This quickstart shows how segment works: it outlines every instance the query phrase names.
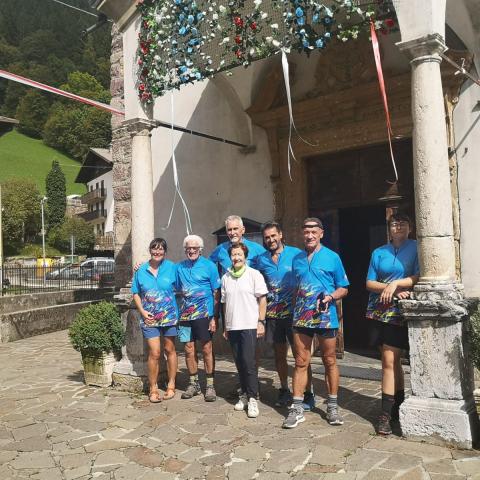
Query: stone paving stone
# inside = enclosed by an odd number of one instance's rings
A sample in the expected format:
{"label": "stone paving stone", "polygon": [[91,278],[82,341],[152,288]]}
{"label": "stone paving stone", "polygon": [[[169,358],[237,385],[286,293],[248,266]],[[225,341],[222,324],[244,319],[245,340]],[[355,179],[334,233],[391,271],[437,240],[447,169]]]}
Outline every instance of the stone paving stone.
{"label": "stone paving stone", "polygon": [[74,454],[64,455],[58,458],[58,461],[61,466],[66,469],[76,468],[88,464],[90,465],[94,457],[94,454],[78,453]]}
{"label": "stone paving stone", "polygon": [[335,449],[325,445],[318,445],[314,448],[312,458],[310,459],[310,463],[315,464],[325,465],[329,465],[344,464],[346,459],[346,455],[347,451],[343,450]]}
{"label": "stone paving stone", "polygon": [[[184,461],[187,463],[189,463],[202,457],[209,453],[202,448],[196,447],[194,447],[188,448],[188,447],[179,454],[177,456],[180,460]],[[163,447],[162,450],[163,452]]]}
{"label": "stone paving stone", "polygon": [[166,459],[163,465],[163,467],[167,472],[174,473],[178,473],[182,471],[188,464],[188,463],[178,459],[170,457]]}
{"label": "stone paving stone", "polygon": [[85,450],[88,452],[98,452],[107,450],[111,450],[120,449],[132,446],[138,445],[136,442],[120,440],[101,440],[96,442],[85,445]]}
{"label": "stone paving stone", "polygon": [[193,479],[203,479],[205,476],[206,469],[204,465],[196,461],[187,466],[180,474],[180,479],[190,480]]}
{"label": "stone paving stone", "polygon": [[17,454],[18,454],[17,451],[0,451],[0,465],[9,462],[15,458],[16,458]]}
{"label": "stone paving stone", "polygon": [[64,476],[66,480],[71,480],[78,479],[87,475],[89,475],[91,469],[91,465],[85,465],[76,468],[70,469],[64,471]]}
{"label": "stone paving stone", "polygon": [[145,473],[141,478],[141,480],[174,480],[177,478],[176,474],[162,471],[155,469],[154,471]]}
{"label": "stone paving stone", "polygon": [[475,458],[467,458],[460,460],[455,460],[453,463],[458,472],[465,475],[472,475],[476,474],[480,472],[480,456]]}
{"label": "stone paving stone", "polygon": [[230,454],[228,453],[224,453],[220,454],[217,454],[199,457],[198,461],[201,463],[208,466],[220,466],[230,462],[231,461]]}
{"label": "stone paving stone", "polygon": [[121,465],[128,464],[129,460],[122,452],[116,451],[108,451],[100,453],[95,459],[94,464],[95,468],[115,465]]}
{"label": "stone paving stone", "polygon": [[290,479],[290,475],[286,473],[268,472],[261,472],[258,477],[255,478],[258,480],[288,480]]}
{"label": "stone paving stone", "polygon": [[424,464],[425,470],[431,474],[433,473],[450,474],[450,475],[454,474],[458,474],[458,473],[453,464],[453,461],[449,459],[444,459],[433,462],[429,462]]}
{"label": "stone paving stone", "polygon": [[26,469],[39,468],[37,469],[46,468],[52,468],[56,466],[50,454],[46,452],[22,452],[9,464],[15,469]]}
{"label": "stone paving stone", "polygon": [[309,450],[306,448],[299,448],[293,450],[272,452],[270,459],[265,463],[264,468],[265,470],[273,472],[292,472],[297,467],[307,461],[309,454]]}
{"label": "stone paving stone", "polygon": [[38,451],[51,450],[52,446],[44,435],[40,437],[36,437],[28,438],[24,440],[16,442],[12,442],[2,446],[2,450],[10,451],[29,452]]}
{"label": "stone paving stone", "polygon": [[421,458],[415,456],[403,454],[393,454],[389,459],[382,463],[382,468],[393,470],[406,470],[415,466],[421,463]]}
{"label": "stone paving stone", "polygon": [[368,472],[363,478],[362,476],[362,480],[389,480],[393,478],[397,473],[397,472],[389,470],[381,469],[373,469]]}
{"label": "stone paving stone", "polygon": [[359,476],[359,475],[353,472],[345,472],[341,473],[328,473],[324,474],[323,479],[324,480],[355,480],[360,477]]}
{"label": "stone paving stone", "polygon": [[224,480],[226,477],[224,468],[219,466],[214,466],[212,467],[211,467],[207,474],[205,478],[205,480]]}
{"label": "stone paving stone", "polygon": [[46,433],[46,429],[45,425],[41,424],[35,424],[15,429],[11,432],[15,440],[18,441],[26,439],[33,437],[41,436],[41,435]]}
{"label": "stone paving stone", "polygon": [[385,460],[391,456],[391,454],[372,450],[367,450],[359,450],[350,456],[346,460],[346,471],[361,471],[366,472],[376,467],[380,466]]}
{"label": "stone paving stone", "polygon": [[395,477],[395,480],[429,480],[429,475],[420,467],[418,466],[400,475]]}
{"label": "stone paving stone", "polygon": [[425,461],[439,460],[443,458],[451,458],[451,450],[448,448],[424,443],[412,442],[408,442],[404,440],[396,438],[382,438],[377,436],[370,441],[367,446],[370,449],[375,449],[383,451],[409,454],[421,457]]}
{"label": "stone paving stone", "polygon": [[[468,478],[472,479],[475,477],[467,477],[466,475],[454,474],[456,475],[446,474],[438,474],[432,473],[434,474],[430,474],[430,480],[464,480]],[[480,473],[479,476],[480,478]]]}
{"label": "stone paving stone", "polygon": [[179,431],[175,430],[172,426],[166,425],[158,428],[151,432],[150,436],[159,440],[163,443],[173,443],[180,439],[182,435]]}
{"label": "stone paving stone", "polygon": [[101,438],[99,434],[91,435],[82,435],[78,433],[76,433],[73,438],[68,441],[69,445],[73,448],[83,447],[85,445],[93,443],[98,441],[102,439]]}
{"label": "stone paving stone", "polygon": [[350,431],[342,431],[338,433],[333,433],[326,437],[324,437],[318,440],[317,444],[322,444],[335,449],[340,449],[354,451],[359,447],[364,445],[371,440],[371,436],[367,433],[362,433]]}
{"label": "stone paving stone", "polygon": [[228,468],[228,480],[243,480],[250,479],[257,471],[261,464],[261,462],[257,461],[251,461],[245,462],[235,462],[231,464]]}
{"label": "stone paving stone", "polygon": [[121,467],[114,471],[113,478],[116,480],[134,480],[141,479],[144,475],[153,473],[152,470],[142,466],[134,464],[128,464]]}
{"label": "stone paving stone", "polygon": [[234,457],[239,459],[250,460],[260,460],[264,459],[267,452],[268,451],[257,444],[249,444],[247,445],[243,445],[236,448],[234,452]]}
{"label": "stone paving stone", "polygon": [[54,468],[50,469],[46,469],[30,477],[33,480],[63,480],[64,478],[62,472],[59,468]]}
{"label": "stone paving stone", "polygon": [[124,453],[126,457],[131,461],[144,466],[152,468],[159,467],[163,464],[164,456],[159,452],[143,447],[135,447],[127,449]]}

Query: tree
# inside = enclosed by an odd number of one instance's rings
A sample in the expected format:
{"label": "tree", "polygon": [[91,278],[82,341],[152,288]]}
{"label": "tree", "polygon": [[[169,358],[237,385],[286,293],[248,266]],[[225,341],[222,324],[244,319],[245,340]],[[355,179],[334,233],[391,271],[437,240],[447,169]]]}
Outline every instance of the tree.
{"label": "tree", "polygon": [[48,115],[50,104],[43,94],[37,91],[31,90],[21,100],[17,108],[16,117],[19,121],[19,130],[23,133],[32,137],[41,138],[46,120]]}
{"label": "tree", "polygon": [[48,244],[65,253],[70,251],[70,243],[72,234],[75,238],[75,252],[78,254],[88,254],[93,251],[95,237],[92,226],[80,218],[76,217],[66,217],[63,224],[51,230],[48,236]]}
{"label": "tree", "polygon": [[47,175],[46,180],[47,210],[48,224],[49,230],[62,224],[65,218],[66,202],[66,181],[65,176],[57,160],[52,161],[52,167]]}
{"label": "tree", "polygon": [[40,193],[34,181],[22,178],[16,178],[5,181],[2,185],[2,203],[3,209],[2,220],[3,224],[2,227],[6,250],[15,250],[28,240],[32,240],[38,233],[41,227],[40,202]]}

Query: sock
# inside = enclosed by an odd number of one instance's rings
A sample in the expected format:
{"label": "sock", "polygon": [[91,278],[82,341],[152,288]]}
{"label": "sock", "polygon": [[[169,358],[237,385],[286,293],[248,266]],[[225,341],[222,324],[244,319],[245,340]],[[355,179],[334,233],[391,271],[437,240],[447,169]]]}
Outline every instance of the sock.
{"label": "sock", "polygon": [[395,399],[393,395],[386,394],[382,392],[382,415],[387,415],[390,419],[392,415],[392,409],[394,405]]}
{"label": "sock", "polygon": [[191,375],[190,376],[190,384],[198,384],[199,382],[198,373]]}
{"label": "sock", "polygon": [[395,392],[394,398],[395,402],[395,406],[398,408],[403,402],[405,399],[405,391],[403,390],[399,390]]}
{"label": "sock", "polygon": [[337,397],[337,395],[334,395],[328,394],[327,401],[327,410],[336,409],[338,408]]}
{"label": "sock", "polygon": [[206,374],[206,382],[207,386],[213,386],[214,384],[214,377],[213,373],[209,374]]}
{"label": "sock", "polygon": [[302,407],[303,401],[303,397],[295,397],[294,395],[293,400],[293,405],[294,407],[302,409],[303,412],[303,405]]}

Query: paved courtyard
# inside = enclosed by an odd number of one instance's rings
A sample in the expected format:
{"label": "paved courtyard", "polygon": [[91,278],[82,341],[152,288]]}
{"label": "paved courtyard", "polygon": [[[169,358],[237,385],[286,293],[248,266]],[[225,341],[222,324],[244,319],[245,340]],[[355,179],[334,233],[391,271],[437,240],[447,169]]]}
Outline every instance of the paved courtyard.
{"label": "paved courtyard", "polygon": [[[176,399],[159,404],[150,404],[144,397],[108,389],[87,387],[83,383],[80,355],[71,348],[65,331],[0,345],[0,480],[23,478],[52,480],[63,479],[209,479],[243,480],[252,478],[277,480],[290,479],[384,479],[435,480],[480,479],[480,451],[470,452],[406,441],[397,436],[385,439],[375,436],[373,425],[379,406],[379,381],[341,377],[340,406],[346,421],[342,427],[330,427],[325,420],[324,392],[321,369],[316,367],[317,409],[307,415],[307,421],[292,431],[280,429],[284,412],[273,407],[277,381],[270,362],[262,362],[260,417],[248,420],[246,413],[233,411],[235,379],[234,367],[228,358],[217,360],[217,402],[208,404],[200,396],[190,400],[180,400],[180,390],[187,385],[183,358],[180,359],[180,372]],[[345,374],[365,373],[364,378],[378,378],[378,369],[370,365],[343,368]]]}

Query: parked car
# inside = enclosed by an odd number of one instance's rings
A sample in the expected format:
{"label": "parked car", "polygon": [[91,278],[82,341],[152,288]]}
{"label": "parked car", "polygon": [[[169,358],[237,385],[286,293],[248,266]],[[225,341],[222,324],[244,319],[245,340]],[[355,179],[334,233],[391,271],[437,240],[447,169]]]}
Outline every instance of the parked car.
{"label": "parked car", "polygon": [[102,275],[106,274],[110,274],[114,273],[115,263],[114,258],[102,257],[94,257],[86,260],[80,264],[83,272],[84,278],[89,279],[95,281],[99,281]]}

